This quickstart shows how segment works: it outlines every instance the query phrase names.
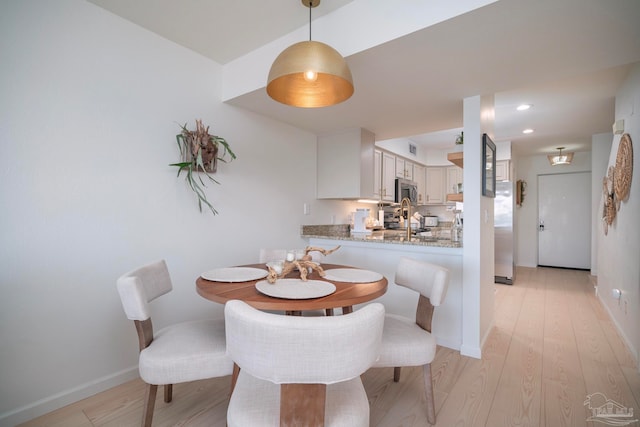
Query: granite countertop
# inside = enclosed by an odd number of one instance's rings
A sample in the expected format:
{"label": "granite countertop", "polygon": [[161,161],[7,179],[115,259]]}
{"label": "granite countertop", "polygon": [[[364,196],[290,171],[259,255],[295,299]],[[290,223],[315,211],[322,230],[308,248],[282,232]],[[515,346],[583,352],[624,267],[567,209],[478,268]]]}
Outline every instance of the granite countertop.
{"label": "granite countertop", "polygon": [[350,233],[350,226],[346,224],[338,225],[303,225],[301,229],[301,236],[307,238],[320,238],[336,240],[343,240],[395,244],[422,246],[440,247],[461,248],[462,246],[461,242],[453,242],[447,238],[440,238],[421,236],[412,236],[411,241],[407,240],[405,232],[401,230],[375,230],[370,234],[365,234],[359,235]]}

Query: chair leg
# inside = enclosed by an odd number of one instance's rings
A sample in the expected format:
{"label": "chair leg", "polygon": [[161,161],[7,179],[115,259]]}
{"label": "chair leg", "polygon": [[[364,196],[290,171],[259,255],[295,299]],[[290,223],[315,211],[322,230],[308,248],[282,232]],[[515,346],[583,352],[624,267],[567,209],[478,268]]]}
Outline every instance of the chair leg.
{"label": "chair leg", "polygon": [[235,388],[240,371],[240,367],[234,362],[231,380],[230,395],[231,396],[232,395]]}
{"label": "chair leg", "polygon": [[400,378],[401,371],[401,367],[394,367],[394,376],[393,378],[394,382],[399,382]]}
{"label": "chair leg", "polygon": [[164,387],[164,402],[168,403],[172,401],[172,384],[166,384]]}
{"label": "chair leg", "polygon": [[423,374],[425,390],[426,398],[427,420],[432,425],[436,423],[436,418],[434,401],[433,382],[432,384],[431,368],[430,364],[425,364],[427,365],[423,365]]}
{"label": "chair leg", "polygon": [[147,384],[145,392],[145,399],[143,411],[142,427],[151,427],[155,402],[157,391],[157,385]]}

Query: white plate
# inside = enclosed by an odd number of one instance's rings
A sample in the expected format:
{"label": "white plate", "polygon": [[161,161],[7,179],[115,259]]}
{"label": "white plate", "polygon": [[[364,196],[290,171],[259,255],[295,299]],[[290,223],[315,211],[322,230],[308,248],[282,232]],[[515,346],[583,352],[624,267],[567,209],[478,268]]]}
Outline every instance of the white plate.
{"label": "white plate", "polygon": [[207,280],[222,282],[241,282],[262,279],[268,275],[268,271],[262,269],[250,267],[229,267],[227,268],[220,268],[211,270],[201,274],[201,277]]}
{"label": "white plate", "polygon": [[316,280],[311,280],[303,281],[300,279],[278,279],[273,285],[264,279],[255,284],[256,289],[260,292],[271,297],[287,299],[305,299],[318,298],[332,294],[337,289],[334,285],[328,282]]}
{"label": "white plate", "polygon": [[381,274],[373,271],[350,268],[336,268],[338,269],[325,270],[326,275],[323,277],[327,280],[343,282],[360,283],[367,283],[379,281],[384,277]]}

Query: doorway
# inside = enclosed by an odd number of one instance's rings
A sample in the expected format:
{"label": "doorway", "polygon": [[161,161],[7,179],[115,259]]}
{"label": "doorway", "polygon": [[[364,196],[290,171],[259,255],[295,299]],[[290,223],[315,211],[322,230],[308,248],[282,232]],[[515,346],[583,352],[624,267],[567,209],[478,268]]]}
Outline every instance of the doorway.
{"label": "doorway", "polygon": [[538,266],[580,269],[589,269],[591,258],[591,172],[579,172],[562,174],[538,175]]}

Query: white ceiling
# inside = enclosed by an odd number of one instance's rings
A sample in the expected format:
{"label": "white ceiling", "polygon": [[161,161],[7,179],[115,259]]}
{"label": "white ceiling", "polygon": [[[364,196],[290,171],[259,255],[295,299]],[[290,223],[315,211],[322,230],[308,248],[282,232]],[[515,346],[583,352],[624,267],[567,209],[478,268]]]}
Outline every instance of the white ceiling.
{"label": "white ceiling", "polygon": [[[434,148],[450,147],[461,130],[463,98],[495,93],[495,141],[511,141],[515,152],[522,154],[552,153],[558,145],[574,151],[589,151],[593,134],[612,131],[615,94],[634,63],[640,62],[640,0],[500,0],[487,6],[347,57],[356,89],[354,96],[340,105],[320,109],[298,109],[279,104],[270,99],[263,88],[235,98],[230,103],[320,134],[356,127],[363,127],[373,132],[378,140],[406,137]],[[295,0],[207,0],[87,0],[223,65],[308,24],[308,10]],[[324,0],[313,12],[314,20],[324,14],[339,13],[341,7],[356,0]],[[527,112],[516,112],[515,107],[521,103],[529,103],[534,106]],[[522,130],[528,127],[536,131],[524,136]]]}

